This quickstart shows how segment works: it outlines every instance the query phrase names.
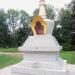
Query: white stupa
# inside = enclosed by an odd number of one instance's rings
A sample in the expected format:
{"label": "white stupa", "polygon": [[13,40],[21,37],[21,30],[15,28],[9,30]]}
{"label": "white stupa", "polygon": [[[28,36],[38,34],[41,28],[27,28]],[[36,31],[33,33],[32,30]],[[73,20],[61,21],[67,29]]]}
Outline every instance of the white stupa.
{"label": "white stupa", "polygon": [[[57,41],[53,35],[52,35],[54,27],[54,21],[46,18],[45,6],[45,2],[44,0],[40,0],[39,11],[39,16],[34,17],[33,21],[31,26],[34,34],[33,36],[29,36],[23,45],[24,46],[19,47],[18,49],[19,51],[24,53],[23,57],[23,61],[18,64],[14,67],[12,69],[12,75],[66,75],[67,73],[66,64],[66,60],[62,60],[59,56],[59,52],[61,49],[62,48]],[[40,23],[40,24],[38,23],[39,21]],[[37,25],[38,24],[40,25]]]}

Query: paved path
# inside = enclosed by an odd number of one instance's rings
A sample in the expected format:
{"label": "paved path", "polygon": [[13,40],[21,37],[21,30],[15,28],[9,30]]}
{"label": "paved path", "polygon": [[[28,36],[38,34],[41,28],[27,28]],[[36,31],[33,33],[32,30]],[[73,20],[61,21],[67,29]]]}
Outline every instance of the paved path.
{"label": "paved path", "polygon": [[69,64],[68,63],[67,68],[69,72],[69,74],[67,75],[75,75],[75,65],[71,65]]}
{"label": "paved path", "polygon": [[11,70],[12,66],[8,67],[5,68],[0,70],[0,75],[11,75]]}
{"label": "paved path", "polygon": [[[10,67],[7,67],[3,69],[0,70],[0,75],[11,75],[11,70],[12,66],[8,66]],[[75,65],[68,64],[67,67],[67,68],[69,72],[69,74],[67,75],[75,75]]]}

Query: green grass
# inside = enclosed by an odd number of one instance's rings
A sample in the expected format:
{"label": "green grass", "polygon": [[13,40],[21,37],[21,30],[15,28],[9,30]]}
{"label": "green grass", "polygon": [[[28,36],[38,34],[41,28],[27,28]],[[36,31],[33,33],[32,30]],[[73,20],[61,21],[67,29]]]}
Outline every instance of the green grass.
{"label": "green grass", "polygon": [[[19,55],[14,56],[10,55],[12,56],[0,54],[0,68],[4,68],[4,67],[8,66],[19,63],[22,59],[23,58]],[[60,54],[61,58],[66,59],[69,64],[75,64],[75,51],[61,51]]]}
{"label": "green grass", "polygon": [[0,54],[0,68],[4,68],[4,67],[12,65],[17,63],[21,61],[22,59],[23,58],[18,55],[19,56],[12,56]]}
{"label": "green grass", "polygon": [[0,48],[0,52],[18,52],[18,49],[16,48]]}
{"label": "green grass", "polygon": [[60,55],[63,59],[66,59],[69,64],[75,64],[75,51],[62,51],[61,50]]}

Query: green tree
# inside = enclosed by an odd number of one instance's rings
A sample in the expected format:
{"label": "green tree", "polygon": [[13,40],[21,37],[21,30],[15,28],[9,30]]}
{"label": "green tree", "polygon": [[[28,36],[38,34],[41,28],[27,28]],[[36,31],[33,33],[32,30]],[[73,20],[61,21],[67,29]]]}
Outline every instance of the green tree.
{"label": "green tree", "polygon": [[10,9],[7,11],[7,21],[6,21],[10,31],[13,32],[15,31],[15,29],[19,24],[19,14],[18,10]]}
{"label": "green tree", "polygon": [[17,44],[17,46],[21,46],[25,41],[29,34],[30,36],[32,33],[30,26],[29,27],[30,22],[30,18],[29,14],[28,14],[23,10],[22,9],[19,13],[20,20],[20,24],[24,27],[20,27],[15,33]]}
{"label": "green tree", "polygon": [[22,9],[19,13],[20,19],[20,24],[24,25],[22,26],[24,27],[28,27],[28,24],[26,24],[30,22],[30,18],[28,13],[27,13],[23,10]]}
{"label": "green tree", "polygon": [[[55,16],[54,7],[50,5],[46,5],[45,7],[46,11],[46,15],[48,19],[54,19]],[[34,14],[34,16],[39,14],[39,9],[38,8],[33,12]]]}
{"label": "green tree", "polygon": [[27,29],[25,28],[19,28],[15,33],[16,41],[16,45],[17,47],[22,45],[25,41],[28,36],[27,31]]}
{"label": "green tree", "polygon": [[48,19],[52,19],[53,20],[55,16],[54,7],[50,5],[46,5],[46,11],[47,17]]}
{"label": "green tree", "polygon": [[6,18],[7,18],[6,14],[2,8],[0,11],[0,47],[7,47],[8,45],[8,31],[9,33],[8,27],[6,23]]}
{"label": "green tree", "polygon": [[71,8],[69,4],[65,9],[63,7],[60,11],[59,14],[59,18],[57,22],[57,23],[56,27],[58,24],[62,27],[61,28],[57,28],[54,30],[54,34],[62,46],[63,48],[63,50],[71,50],[71,35],[70,37],[71,29]]}
{"label": "green tree", "polygon": [[18,10],[10,9],[5,13],[3,9],[1,10],[0,11],[0,47],[17,47],[22,45],[25,41],[29,34],[30,36],[32,33],[30,26],[30,20],[31,20],[29,15],[23,10],[19,11]]}
{"label": "green tree", "polygon": [[39,8],[38,8],[34,10],[33,15],[35,16],[39,14]]}

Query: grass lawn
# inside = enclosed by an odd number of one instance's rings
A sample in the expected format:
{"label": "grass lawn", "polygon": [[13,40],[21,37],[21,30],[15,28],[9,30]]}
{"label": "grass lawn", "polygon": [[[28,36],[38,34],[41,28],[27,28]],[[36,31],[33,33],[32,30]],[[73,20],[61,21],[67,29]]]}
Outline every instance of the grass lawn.
{"label": "grass lawn", "polygon": [[0,48],[0,52],[18,52],[18,48]]}
{"label": "grass lawn", "polygon": [[12,65],[17,63],[21,61],[22,59],[23,58],[18,55],[19,56],[12,56],[0,54],[0,68],[4,68],[4,67]]}
{"label": "grass lawn", "polygon": [[[0,68],[4,68],[4,67],[12,65],[18,63],[22,60],[22,57],[18,55],[14,56],[6,55],[0,54]],[[60,53],[60,57],[64,59],[66,59],[69,64],[75,64],[75,51],[61,51]],[[14,51],[13,48],[12,50]]]}
{"label": "grass lawn", "polygon": [[61,58],[66,59],[69,64],[75,64],[75,51],[61,51],[60,53],[60,57],[63,57]]}

